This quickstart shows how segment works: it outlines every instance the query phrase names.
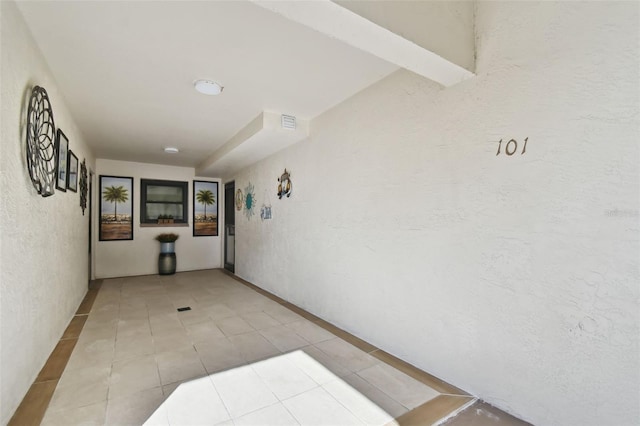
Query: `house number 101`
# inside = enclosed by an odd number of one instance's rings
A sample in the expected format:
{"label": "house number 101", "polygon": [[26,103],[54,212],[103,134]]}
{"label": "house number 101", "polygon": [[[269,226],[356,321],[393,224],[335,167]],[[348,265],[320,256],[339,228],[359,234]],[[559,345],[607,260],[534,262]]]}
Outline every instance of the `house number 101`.
{"label": "house number 101", "polygon": [[[507,155],[511,156],[511,155],[515,154],[518,148],[518,144],[516,140],[512,139],[511,139],[506,143],[504,151]],[[528,140],[528,137],[524,139],[524,144],[522,150],[521,155],[525,154]],[[503,141],[504,140],[500,139],[498,149],[496,156],[500,154],[501,152],[502,145]]]}

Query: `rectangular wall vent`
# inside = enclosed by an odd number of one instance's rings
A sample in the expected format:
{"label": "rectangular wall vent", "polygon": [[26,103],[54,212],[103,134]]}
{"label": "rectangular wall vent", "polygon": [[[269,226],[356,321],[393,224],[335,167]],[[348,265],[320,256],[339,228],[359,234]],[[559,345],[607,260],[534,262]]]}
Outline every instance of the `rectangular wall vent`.
{"label": "rectangular wall vent", "polygon": [[283,129],[290,129],[295,130],[296,126],[296,118],[293,116],[286,115],[282,115],[281,118],[281,124]]}

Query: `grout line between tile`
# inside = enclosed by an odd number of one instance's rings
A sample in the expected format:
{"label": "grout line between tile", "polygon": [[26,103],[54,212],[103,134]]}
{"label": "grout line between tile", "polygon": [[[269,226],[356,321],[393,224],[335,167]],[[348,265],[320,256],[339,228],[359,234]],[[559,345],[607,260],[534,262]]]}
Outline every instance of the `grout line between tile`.
{"label": "grout line between tile", "polygon": [[[341,338],[359,349],[396,369],[433,388],[432,384],[421,379],[423,376],[442,383],[455,391],[457,388],[407,363],[355,336],[277,296],[274,295],[232,274],[225,270],[221,270],[227,275],[235,280],[260,294],[265,296],[292,312],[301,316],[306,320],[318,326],[336,336]],[[88,317],[93,307],[93,305],[101,288],[102,280],[98,282],[94,282],[94,287],[90,287],[85,297],[80,305],[86,312],[79,313],[80,307],[73,318],[80,317]],[[470,402],[466,403],[463,407],[453,411],[444,418],[438,421],[438,424],[456,414],[476,401],[478,399],[467,394],[441,393],[438,398],[445,398],[458,397],[450,399],[462,401],[462,398],[469,398]],[[56,379],[44,380],[35,383],[31,386],[45,384],[54,385],[53,390],[46,401],[42,402],[44,406],[40,419],[41,421],[45,414],[58,382],[59,378]],[[404,415],[414,412],[419,417],[421,412],[420,408],[429,408],[424,406],[432,401],[430,401],[409,411]],[[82,322],[82,326],[78,332],[78,336],[59,340],[64,341],[77,340],[84,327],[86,320]],[[157,358],[154,351],[154,357],[158,371],[158,376],[160,377],[159,367],[157,362]],[[108,379],[110,381],[113,367],[113,363],[111,363]],[[71,354],[69,352],[62,372],[65,368]],[[395,401],[392,397],[382,390],[376,387],[378,389],[390,398]],[[220,397],[219,393],[212,380],[210,379],[213,386]],[[122,287],[119,288],[120,298],[122,298]],[[150,316],[147,311],[147,319],[150,323]],[[105,406],[105,421],[108,411]],[[225,406],[230,419],[231,417],[228,408]],[[407,369],[410,369],[414,374],[407,373]],[[202,359],[199,359],[206,372]],[[164,385],[160,382],[161,391]],[[15,422],[10,422],[9,425],[15,425]],[[319,350],[315,345],[310,343],[310,346],[316,347]],[[107,401],[109,396],[109,390],[107,393]],[[388,360],[395,361],[391,364]],[[344,407],[350,412],[349,407]],[[197,350],[194,345],[194,349],[197,354]],[[119,314],[121,309],[118,305]],[[118,334],[116,328],[116,339]],[[318,387],[323,387],[319,383]],[[224,406],[224,401],[220,398]]]}
{"label": "grout line between tile", "polygon": [[444,393],[440,393],[440,395],[450,397],[466,398],[473,397],[472,395],[464,395],[458,394]]}
{"label": "grout line between tile", "polygon": [[[83,321],[76,337],[66,338],[62,338],[66,332],[68,327],[63,331],[63,334],[27,392],[16,410],[9,421],[8,425],[14,425],[25,424],[25,416],[30,416],[33,424],[40,424],[45,415],[54,392],[70,358],[71,354],[75,348],[75,343],[63,361],[64,365],[60,373],[60,377],[44,380],[38,380],[46,366],[51,363],[53,355],[61,342],[75,340],[77,342],[79,336],[87,321]],[[86,294],[78,307],[69,324],[78,316],[87,316],[91,310],[95,301],[96,296],[102,284],[102,280],[95,280],[90,283]],[[30,401],[32,394],[36,392],[36,388],[42,387],[43,385],[47,385],[51,386],[50,392],[38,401]],[[83,308],[89,312],[86,313],[78,313]]]}
{"label": "grout line between tile", "polygon": [[32,384],[22,401],[9,421],[8,426],[39,425],[44,417],[48,405],[57,385],[58,379],[44,382]]}
{"label": "grout line between tile", "polygon": [[[453,397],[476,398],[466,392],[402,360],[334,325],[312,314],[281,298],[270,293],[222,268],[222,272],[239,282],[278,303],[293,312],[300,315],[311,322],[351,344],[366,353],[426,385],[438,392],[443,397]],[[422,405],[407,412],[409,413],[418,410]],[[448,392],[451,390],[461,392],[458,394]],[[447,393],[441,393],[444,389]]]}
{"label": "grout line between tile", "polygon": [[233,417],[232,417],[228,407],[223,398],[220,392],[217,388],[212,378],[212,375],[207,372],[206,367],[205,366],[205,371],[210,382],[213,388],[226,411],[228,416],[232,423],[233,423]]}
{"label": "grout line between tile", "polygon": [[61,379],[57,378],[59,379],[50,379],[46,380],[34,381],[33,385],[34,384],[43,384],[48,383],[57,382]]}
{"label": "grout line between tile", "polygon": [[403,426],[426,425],[432,425],[440,424],[449,417],[451,413],[460,411],[460,407],[468,407],[470,403],[475,402],[476,398],[471,396],[465,397],[469,401],[465,402],[460,398],[452,398],[449,396],[440,395],[432,399],[408,412],[403,414],[396,419],[398,425]]}
{"label": "grout line between tile", "polygon": [[382,350],[378,350],[370,354],[374,357],[428,386],[440,393],[453,394],[464,396],[470,396],[468,393],[416,367],[409,363]]}
{"label": "grout line between tile", "polygon": [[[458,408],[450,412],[449,414],[432,424],[432,426],[437,426],[442,424],[448,420],[456,416],[463,411],[468,408],[475,404],[479,399],[474,397],[470,401],[465,404],[462,405]],[[456,395],[450,395],[453,396],[458,396]]]}
{"label": "grout line between tile", "polygon": [[388,392],[367,380],[366,378],[358,374],[358,372],[353,373],[360,378],[362,380],[385,395],[391,400],[395,402],[399,405],[403,407],[408,411],[406,412],[410,412],[413,410],[412,409],[401,402],[388,393]]}

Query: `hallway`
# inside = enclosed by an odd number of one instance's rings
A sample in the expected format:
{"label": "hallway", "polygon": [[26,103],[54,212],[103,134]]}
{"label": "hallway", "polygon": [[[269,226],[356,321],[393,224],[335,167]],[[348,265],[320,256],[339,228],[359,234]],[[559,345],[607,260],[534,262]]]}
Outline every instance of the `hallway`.
{"label": "hallway", "polygon": [[[496,425],[506,412],[536,425],[640,425],[640,39],[640,2],[348,1],[206,1],[188,2],[36,1],[0,1],[1,174],[0,231],[0,425],[89,424],[193,423],[192,414],[209,424],[309,422],[306,397],[327,403],[315,419],[323,423],[430,424],[463,407],[475,397],[502,411],[476,403],[447,424]],[[157,277],[160,233],[177,234],[177,276]],[[234,273],[261,290],[224,273],[226,235],[234,234]],[[175,408],[195,402],[194,392],[206,401],[184,412]],[[233,181],[235,193],[226,203],[221,188]],[[278,198],[278,184],[290,182],[292,192]],[[483,413],[482,422],[461,418]]]}
{"label": "hallway", "polygon": [[[402,362],[367,343],[247,283],[242,283],[220,270],[205,270],[166,276],[147,276],[103,280],[88,316],[77,315],[69,328],[84,325],[44,416],[42,425],[101,424],[120,425],[133,424],[166,425],[207,424],[211,425],[410,424],[432,424],[476,400],[464,392]],[[21,424],[20,418],[14,418],[11,424]],[[192,309],[178,312],[184,306]]]}

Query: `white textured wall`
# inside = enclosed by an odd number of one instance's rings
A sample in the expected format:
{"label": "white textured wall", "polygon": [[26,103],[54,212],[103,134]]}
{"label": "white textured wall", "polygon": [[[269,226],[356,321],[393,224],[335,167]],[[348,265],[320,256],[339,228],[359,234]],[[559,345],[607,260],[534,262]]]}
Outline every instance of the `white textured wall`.
{"label": "white textured wall", "polygon": [[346,0],[334,0],[334,2],[371,21],[457,64],[471,71],[475,68],[474,59],[474,27],[473,23],[475,2],[464,0],[431,1],[399,0],[388,1]]}
{"label": "white textured wall", "polygon": [[1,91],[0,158],[2,211],[0,221],[1,254],[0,273],[0,424],[7,423],[67,326],[88,288],[88,214],[83,216],[79,204],[79,193],[57,191],[53,196],[44,199],[35,191],[26,169],[25,134],[26,107],[31,88],[35,85],[43,86],[47,91],[52,104],[55,123],[68,136],[70,149],[78,156],[80,162],[86,157],[88,167],[93,167],[93,156],[65,106],[64,99],[14,3],[4,1],[0,3],[1,17]]}
{"label": "white textured wall", "polygon": [[[104,278],[154,274],[158,273],[158,255],[160,251],[160,244],[154,239],[157,234],[170,232],[179,234],[180,238],[176,242],[177,271],[186,271],[221,267],[221,230],[219,236],[203,237],[192,237],[193,180],[216,181],[216,179],[195,177],[195,168],[166,166],[151,164],[99,159],[96,162],[96,196],[99,196],[99,175],[134,177],[133,191],[134,195],[134,239],[129,241],[98,241],[98,215],[96,215],[95,239],[96,243],[96,278]],[[140,179],[156,179],[182,181],[188,181],[189,198],[188,215],[189,227],[140,227]],[[219,184],[218,197],[220,197],[222,189]],[[222,215],[220,203],[217,214]]]}
{"label": "white textured wall", "polygon": [[[236,273],[394,354],[529,421],[549,425],[634,425],[640,423],[639,282],[639,121],[640,71],[638,32],[639,4],[607,2],[484,2],[477,5],[477,78],[445,90],[404,70],[395,73],[312,121],[311,137],[236,175],[236,188],[253,182],[259,208],[267,190],[273,206],[273,221],[237,216]],[[496,156],[498,139],[529,138],[526,155]],[[294,191],[291,199],[278,200],[275,194],[277,178],[285,167],[291,171]]]}

